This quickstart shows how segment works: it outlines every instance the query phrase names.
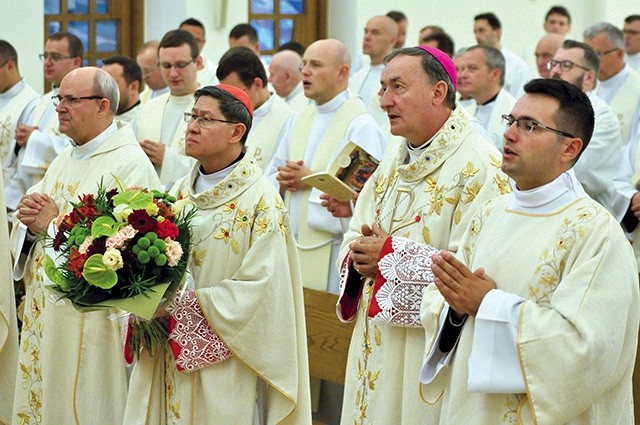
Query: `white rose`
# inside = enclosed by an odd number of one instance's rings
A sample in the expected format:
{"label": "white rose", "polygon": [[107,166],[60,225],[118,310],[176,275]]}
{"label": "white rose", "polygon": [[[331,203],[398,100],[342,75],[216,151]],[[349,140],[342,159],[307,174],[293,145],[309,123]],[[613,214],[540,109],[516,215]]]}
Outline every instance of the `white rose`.
{"label": "white rose", "polygon": [[119,250],[114,248],[107,248],[103,256],[103,263],[109,268],[114,271],[121,269],[123,266],[123,260],[121,254]]}

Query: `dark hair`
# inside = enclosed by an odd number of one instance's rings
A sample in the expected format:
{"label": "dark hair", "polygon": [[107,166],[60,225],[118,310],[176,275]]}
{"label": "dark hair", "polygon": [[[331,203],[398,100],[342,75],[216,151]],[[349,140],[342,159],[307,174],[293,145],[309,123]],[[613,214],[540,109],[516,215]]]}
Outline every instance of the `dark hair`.
{"label": "dark hair", "polygon": [[75,35],[69,32],[58,32],[51,35],[48,39],[56,41],[63,40],[67,40],[68,46],[69,56],[74,57],[79,57],[82,61],[84,52],[84,47],[81,40]]}
{"label": "dark hair", "polygon": [[486,20],[491,27],[495,30],[497,29],[501,29],[501,23],[500,21],[494,13],[488,12],[489,13],[485,13],[479,14],[474,17],[474,21],[482,20]]}
{"label": "dark hair", "polygon": [[8,42],[4,40],[0,40],[0,60],[7,61],[11,60],[15,63],[17,68],[18,61],[18,57],[17,52],[13,46]]}
{"label": "dark hair", "polygon": [[440,62],[429,53],[418,47],[407,47],[395,49],[384,58],[384,65],[388,64],[395,57],[404,55],[407,56],[417,56],[422,58],[423,69],[426,75],[427,81],[431,84],[435,84],[439,81],[445,82],[447,86],[447,92],[445,100],[446,106],[453,110],[455,107],[455,95],[456,91],[453,86],[451,79]]}
{"label": "dark hair", "polygon": [[161,40],[159,46],[158,50],[162,48],[179,47],[185,44],[189,46],[192,59],[196,59],[199,54],[199,49],[196,41],[194,36],[188,32],[184,30],[176,29],[178,30],[172,30],[166,33]]}
{"label": "dark hair", "polygon": [[141,87],[142,83],[142,71],[140,67],[137,62],[130,58],[123,56],[120,55],[107,58],[103,60],[103,65],[109,65],[116,64],[121,65],[123,70],[122,73],[125,80],[127,84],[131,84],[134,81],[138,81]]}
{"label": "dark hair", "polygon": [[254,51],[243,45],[228,49],[220,59],[216,73],[217,78],[221,81],[234,71],[246,87],[250,87],[256,78],[260,78],[263,84],[263,87],[267,87],[268,82],[266,72],[264,66],[259,58]]}
{"label": "dark hair", "polygon": [[554,114],[554,119],[557,124],[562,126],[565,131],[581,139],[583,143],[582,149],[573,162],[577,161],[581,154],[587,147],[592,136],[594,127],[594,113],[591,102],[585,93],[576,86],[572,84],[559,79],[538,78],[532,80],[524,85],[524,92],[530,94],[539,94],[553,98],[559,101],[559,108]]}
{"label": "dark hair", "polygon": [[598,55],[594,49],[590,46],[585,43],[574,40],[568,39],[563,42],[561,47],[564,49],[570,49],[575,48],[582,49],[584,54],[584,66],[598,74],[600,69],[600,60]]}
{"label": "dark hair", "polygon": [[453,57],[455,51],[454,42],[451,37],[447,34],[443,32],[433,33],[421,40],[421,44],[425,44],[431,41],[437,42],[437,49],[441,50],[447,54],[451,57]]}
{"label": "dark hair", "polygon": [[568,23],[571,24],[571,17],[568,11],[565,7],[561,6],[554,6],[549,9],[549,10],[545,16],[545,22],[550,16],[551,15],[560,15],[565,17],[568,19]]}
{"label": "dark hair", "polygon": [[196,102],[201,96],[208,96],[218,100],[219,102],[219,108],[225,120],[242,123],[246,126],[246,131],[240,142],[244,145],[248,136],[252,123],[252,117],[246,106],[239,100],[228,92],[216,86],[207,86],[199,89],[195,92],[195,98]]}
{"label": "dark hair", "polygon": [[395,10],[394,10],[387,12],[386,16],[390,18],[396,22],[397,23],[408,20],[406,15],[403,12]]}
{"label": "dark hair", "polygon": [[258,35],[256,29],[248,23],[242,23],[238,24],[232,28],[229,34],[229,39],[238,39],[244,36],[248,36],[250,42],[254,43],[258,42]]}
{"label": "dark hair", "polygon": [[290,41],[290,42],[284,44],[279,47],[278,46],[277,52],[280,52],[284,50],[290,50],[294,51],[300,55],[302,58],[304,55],[304,53],[306,49],[305,46],[298,42],[294,41]]}
{"label": "dark hair", "polygon": [[636,14],[628,16],[627,16],[624,21],[624,23],[631,23],[635,21],[640,20],[640,15]]}
{"label": "dark hair", "polygon": [[194,18],[189,18],[180,23],[179,27],[181,30],[182,26],[188,25],[186,26],[193,26],[201,28],[203,30],[203,34],[205,32],[205,28],[201,21],[198,20]]}

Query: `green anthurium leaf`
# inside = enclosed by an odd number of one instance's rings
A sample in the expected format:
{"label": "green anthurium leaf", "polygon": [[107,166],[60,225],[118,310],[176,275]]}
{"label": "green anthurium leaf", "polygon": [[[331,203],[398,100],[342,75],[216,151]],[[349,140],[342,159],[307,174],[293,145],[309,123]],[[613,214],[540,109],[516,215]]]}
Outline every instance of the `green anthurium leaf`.
{"label": "green anthurium leaf", "polygon": [[113,197],[114,206],[117,206],[121,204],[125,204],[129,206],[132,210],[145,209],[151,203],[153,202],[153,193],[144,192],[141,190],[136,191],[127,191],[117,195]]}
{"label": "green anthurium leaf", "polygon": [[91,230],[91,235],[94,240],[102,236],[107,236],[107,237],[115,235],[118,229],[116,225],[116,221],[112,218],[108,216],[101,216],[96,219],[93,223]]}
{"label": "green anthurium leaf", "polygon": [[103,254],[95,254],[88,258],[84,265],[83,272],[82,274],[89,284],[104,289],[110,289],[117,283],[118,279],[116,272],[107,267],[103,262]]}
{"label": "green anthurium leaf", "polygon": [[44,270],[49,280],[60,287],[61,290],[69,292],[70,288],[64,277],[57,267],[53,259],[48,255],[46,255],[44,266]]}

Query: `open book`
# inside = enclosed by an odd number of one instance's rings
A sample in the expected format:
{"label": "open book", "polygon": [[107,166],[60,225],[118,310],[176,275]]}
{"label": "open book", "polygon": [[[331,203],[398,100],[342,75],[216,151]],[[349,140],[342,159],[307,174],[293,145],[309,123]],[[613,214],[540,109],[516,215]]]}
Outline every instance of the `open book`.
{"label": "open book", "polygon": [[366,182],[376,169],[378,167],[379,161],[373,157],[362,148],[350,140],[345,147],[338,155],[327,171],[318,172],[302,178],[301,180],[307,184],[316,188],[342,202],[352,200],[355,194],[360,192]]}

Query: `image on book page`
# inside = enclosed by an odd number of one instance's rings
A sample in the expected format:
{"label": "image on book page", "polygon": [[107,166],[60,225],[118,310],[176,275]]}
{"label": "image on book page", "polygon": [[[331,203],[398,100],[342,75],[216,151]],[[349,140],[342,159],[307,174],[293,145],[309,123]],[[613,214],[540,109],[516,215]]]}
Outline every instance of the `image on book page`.
{"label": "image on book page", "polygon": [[355,143],[350,141],[340,153],[330,167],[328,171],[318,172],[302,178],[302,181],[343,202],[353,199],[354,195],[361,191],[368,178],[372,175],[378,165],[378,160],[376,159]]}

